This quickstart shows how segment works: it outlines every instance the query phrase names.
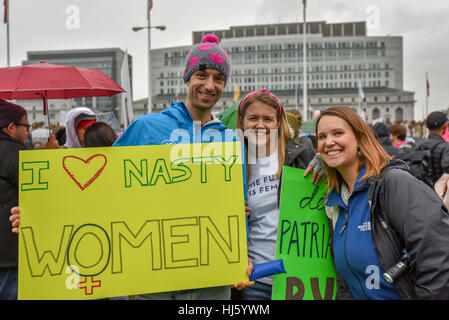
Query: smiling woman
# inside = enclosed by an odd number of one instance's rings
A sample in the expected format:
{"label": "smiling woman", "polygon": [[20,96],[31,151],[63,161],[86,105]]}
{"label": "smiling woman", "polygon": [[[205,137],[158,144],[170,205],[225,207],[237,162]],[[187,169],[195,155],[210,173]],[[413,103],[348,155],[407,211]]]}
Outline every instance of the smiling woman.
{"label": "smiling woman", "polygon": [[333,107],[323,111],[317,120],[316,125],[316,129],[318,141],[318,149],[324,160],[328,179],[328,184],[330,188],[339,190],[339,183],[337,177],[337,173],[348,184],[350,191],[354,185],[355,179],[361,168],[362,163],[366,165],[367,171],[363,179],[380,174],[381,170],[386,166],[391,158],[387,154],[377,141],[371,129],[360,117],[354,110],[348,107]]}
{"label": "smiling woman", "polygon": [[[238,111],[237,127],[242,135],[247,155],[247,168],[248,186],[247,191],[248,201],[247,205],[251,210],[248,220],[249,229],[248,240],[248,254],[255,264],[263,263],[275,260],[279,213],[280,179],[283,166],[288,166],[305,169],[310,161],[315,155],[312,146],[302,141],[299,144],[290,139],[288,124],[283,107],[277,98],[269,90],[262,89],[250,93],[241,101]],[[271,300],[273,277],[267,277],[257,280],[255,286],[244,289],[242,295],[242,299],[256,299]]]}
{"label": "smiling woman", "polygon": [[[448,248],[449,216],[446,208],[437,194],[429,187],[408,173],[408,167],[402,160],[392,160],[377,141],[370,128],[353,109],[346,107],[332,107],[323,111],[317,120],[316,129],[318,140],[318,148],[324,161],[330,191],[326,203],[326,210],[333,233],[332,243],[334,263],[338,274],[339,290],[337,299],[351,298],[362,299],[449,299],[449,252]],[[399,264],[403,266],[405,273],[391,272]],[[429,276],[433,280],[428,283]]]}

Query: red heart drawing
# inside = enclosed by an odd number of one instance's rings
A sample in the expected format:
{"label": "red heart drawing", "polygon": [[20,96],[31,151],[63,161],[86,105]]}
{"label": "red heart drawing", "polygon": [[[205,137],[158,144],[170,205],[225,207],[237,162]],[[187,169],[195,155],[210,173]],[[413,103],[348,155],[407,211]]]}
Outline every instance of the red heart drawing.
{"label": "red heart drawing", "polygon": [[[64,169],[70,177],[78,186],[82,191],[95,181],[102,172],[105,167],[107,163],[107,158],[105,155],[101,154],[95,154],[87,159],[87,160],[74,156],[65,156],[63,159],[62,164]],[[104,161],[104,163],[88,181],[83,184],[80,183],[75,176],[74,173],[69,170],[66,165],[66,159],[71,158],[82,161],[85,164],[89,164],[92,159],[96,158],[97,157],[103,157]]]}

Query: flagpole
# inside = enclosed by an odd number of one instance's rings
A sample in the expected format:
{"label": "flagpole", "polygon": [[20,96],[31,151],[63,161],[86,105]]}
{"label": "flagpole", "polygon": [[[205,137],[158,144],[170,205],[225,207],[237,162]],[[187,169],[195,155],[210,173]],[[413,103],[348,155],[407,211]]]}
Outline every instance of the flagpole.
{"label": "flagpole", "polygon": [[428,73],[426,70],[426,106],[424,118],[425,120],[428,114],[428,106],[429,90]]}
{"label": "flagpole", "polygon": [[7,34],[7,67],[10,67],[10,40],[9,21],[9,0],[5,0],[4,5],[5,3],[5,21],[7,25],[6,28],[7,28],[6,32]]}
{"label": "flagpole", "polygon": [[358,84],[358,93],[359,97],[358,102],[358,112],[361,112],[361,109],[363,101],[365,97],[362,87],[361,81],[359,79]]}
{"label": "flagpole", "polygon": [[147,7],[147,13],[148,13],[147,17],[148,23],[148,96],[147,105],[148,113],[152,113],[152,101],[151,80],[151,30],[150,17],[150,13],[152,5],[152,0],[148,0]]}
{"label": "flagpole", "polygon": [[307,59],[306,38],[306,0],[303,0],[303,117],[304,121],[308,121],[308,110],[307,91]]}

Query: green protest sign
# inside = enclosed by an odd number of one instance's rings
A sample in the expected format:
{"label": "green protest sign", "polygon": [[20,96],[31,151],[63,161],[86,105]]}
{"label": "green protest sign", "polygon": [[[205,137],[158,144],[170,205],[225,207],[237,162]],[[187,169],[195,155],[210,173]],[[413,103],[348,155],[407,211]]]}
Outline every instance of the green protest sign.
{"label": "green protest sign", "polygon": [[328,300],[335,299],[336,293],[336,275],[331,256],[331,245],[332,241],[328,223],[324,208],[325,202],[325,182],[321,182],[317,185],[311,183],[311,174],[304,178],[304,170],[284,166],[282,180],[277,244],[276,259],[282,259],[287,273],[275,275],[272,292],[272,300]]}

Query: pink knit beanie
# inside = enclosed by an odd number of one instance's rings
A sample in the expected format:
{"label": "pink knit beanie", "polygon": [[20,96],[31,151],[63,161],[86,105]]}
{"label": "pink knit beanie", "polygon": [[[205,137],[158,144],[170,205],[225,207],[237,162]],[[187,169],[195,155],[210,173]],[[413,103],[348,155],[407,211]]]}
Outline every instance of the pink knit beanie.
{"label": "pink knit beanie", "polygon": [[203,38],[201,42],[193,47],[188,53],[185,64],[185,69],[183,75],[184,82],[187,83],[192,75],[198,70],[213,69],[218,71],[224,75],[227,83],[230,72],[230,63],[229,58],[225,51],[219,46],[218,38],[212,34],[206,34]]}

